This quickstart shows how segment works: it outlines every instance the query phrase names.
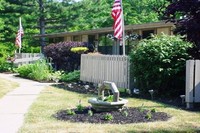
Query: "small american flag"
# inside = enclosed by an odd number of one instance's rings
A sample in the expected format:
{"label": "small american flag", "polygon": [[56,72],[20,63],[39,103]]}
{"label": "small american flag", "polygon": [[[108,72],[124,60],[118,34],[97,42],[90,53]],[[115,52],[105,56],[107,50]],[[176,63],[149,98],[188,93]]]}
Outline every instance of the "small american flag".
{"label": "small american flag", "polygon": [[111,13],[114,20],[114,26],[113,24],[114,33],[114,37],[115,37],[120,40],[121,40],[123,32],[122,21],[122,11],[121,4],[121,0],[115,0],[114,5],[113,3],[112,13]]}
{"label": "small american flag", "polygon": [[15,43],[17,47],[21,48],[22,44],[22,43],[21,39],[24,34],[23,28],[21,22],[21,18],[19,18],[19,27],[16,37]]}

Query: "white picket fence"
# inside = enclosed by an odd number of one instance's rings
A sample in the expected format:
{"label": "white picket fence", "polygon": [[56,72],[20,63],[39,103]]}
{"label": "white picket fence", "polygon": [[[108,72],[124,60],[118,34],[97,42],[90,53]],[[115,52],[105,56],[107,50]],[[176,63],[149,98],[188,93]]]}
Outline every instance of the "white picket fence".
{"label": "white picket fence", "polygon": [[200,60],[190,60],[186,61],[186,95],[185,99],[187,106],[187,108],[193,108],[193,103],[200,103]]}
{"label": "white picket fence", "polygon": [[130,89],[129,88],[129,60],[128,56],[112,55],[98,55],[82,54],[81,57],[81,65],[80,80],[95,83],[103,83],[103,81],[107,81],[114,82],[117,86],[117,87]]}
{"label": "white picket fence", "polygon": [[41,53],[16,53],[15,55],[15,59],[13,63],[18,66],[19,65],[32,63],[39,59],[43,56]]}

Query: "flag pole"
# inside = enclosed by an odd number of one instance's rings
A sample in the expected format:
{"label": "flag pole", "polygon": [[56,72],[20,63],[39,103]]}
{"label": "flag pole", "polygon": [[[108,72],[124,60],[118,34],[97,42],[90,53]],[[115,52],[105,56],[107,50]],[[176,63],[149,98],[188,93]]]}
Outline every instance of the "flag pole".
{"label": "flag pole", "polygon": [[123,32],[122,35],[123,33],[122,38],[122,42],[123,52],[123,56],[125,56],[125,32],[124,19],[123,9],[122,0],[119,2],[121,2],[121,6],[122,14],[121,13],[122,17],[121,15],[122,19],[122,28]]}
{"label": "flag pole", "polygon": [[[21,25],[21,17],[19,17],[19,28],[21,28],[22,25]],[[21,53],[21,46],[19,47],[19,53]],[[20,29],[20,36],[21,36],[21,29]],[[21,37],[20,38],[22,40]],[[22,43],[22,42],[21,42]],[[21,44],[22,45],[22,44]]]}

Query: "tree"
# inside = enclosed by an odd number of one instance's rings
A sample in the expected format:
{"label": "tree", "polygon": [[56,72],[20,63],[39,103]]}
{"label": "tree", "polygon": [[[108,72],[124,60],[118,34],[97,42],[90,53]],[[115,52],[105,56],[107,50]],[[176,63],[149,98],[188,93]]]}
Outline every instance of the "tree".
{"label": "tree", "polygon": [[[19,23],[18,20],[19,17],[22,17],[22,23],[24,30],[25,34],[23,38],[23,44],[22,51],[27,51],[27,49],[30,49],[30,46],[39,46],[39,41],[32,37],[40,32],[39,29],[43,28],[43,33],[44,35],[45,31],[44,29],[50,29],[51,30],[46,30],[48,34],[49,33],[62,31],[61,30],[65,29],[66,25],[66,21],[64,26],[60,26],[62,21],[60,17],[64,16],[63,13],[65,7],[60,2],[51,0],[15,0],[9,1],[1,0],[0,3],[0,17],[2,20],[3,26],[1,27],[0,25],[0,32],[2,33],[3,37],[1,37],[1,43],[8,46],[14,46],[15,38]],[[70,3],[71,0],[65,0],[65,5],[66,7],[66,3]],[[40,4],[43,3],[42,5]]]}
{"label": "tree", "polygon": [[[19,23],[18,19],[21,15],[22,19],[22,23],[24,30],[25,34],[23,38],[23,43],[22,52],[26,51],[32,46],[39,46],[39,40],[34,39],[33,35],[40,34],[40,28],[43,27],[44,28],[43,33],[52,33],[70,31],[84,30],[95,29],[105,27],[110,27],[114,24],[111,15],[111,11],[114,0],[83,0],[79,2],[75,2],[75,0],[8,0],[0,0],[0,16],[1,22],[0,20],[1,43],[3,43],[7,46],[10,45],[14,46],[15,38]],[[163,18],[161,16],[161,12],[167,4],[166,2],[167,0],[124,0],[123,2],[125,23],[126,25],[131,24],[135,24],[160,21],[159,20]],[[40,8],[40,3],[43,2],[42,8]],[[42,41],[48,41],[47,39]],[[41,19],[43,23],[41,24]]]}
{"label": "tree", "polygon": [[196,58],[200,59],[200,1],[198,0],[189,0],[191,1],[185,0],[174,0],[167,8],[165,14],[166,18],[167,16],[168,21],[174,22],[176,24],[176,28],[175,33],[183,35],[186,35],[186,39],[191,42],[195,44],[194,45],[193,49],[190,50],[190,54],[194,57],[192,58]]}

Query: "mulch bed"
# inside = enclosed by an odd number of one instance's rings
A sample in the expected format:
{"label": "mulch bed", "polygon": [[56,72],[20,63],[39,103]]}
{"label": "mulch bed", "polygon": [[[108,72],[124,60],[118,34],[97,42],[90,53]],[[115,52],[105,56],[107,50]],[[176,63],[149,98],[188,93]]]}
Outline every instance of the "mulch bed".
{"label": "mulch bed", "polygon": [[[96,111],[92,109],[90,110],[94,113],[93,114],[91,117],[88,113],[89,109],[85,107],[83,111],[79,111],[76,109],[70,109],[76,113],[73,115],[69,115],[67,112],[67,110],[61,110],[56,113],[57,114],[52,115],[59,120],[61,120],[73,122],[94,123],[102,123],[123,124],[134,123],[147,122],[162,121],[166,121],[170,118],[172,117],[167,114],[168,113],[160,112],[154,112],[150,110],[146,110],[146,109],[140,107],[136,108],[127,108],[120,111],[102,112],[96,112]],[[98,94],[97,90],[93,84],[79,82],[77,83],[68,83],[57,84],[56,87],[67,90],[83,94]],[[111,120],[107,120],[104,118],[106,114],[112,115],[113,117],[113,119]],[[120,96],[123,96],[123,93],[120,93]],[[149,114],[149,118],[148,116]]]}
{"label": "mulch bed", "polygon": [[[56,114],[53,116],[59,120],[61,120],[73,122],[93,123],[98,123],[105,124],[103,123],[118,124],[124,124],[135,123],[146,122],[163,121],[167,121],[171,116],[163,112],[152,112],[149,110],[142,109],[138,108],[130,108],[120,111],[102,112],[96,112],[93,110],[92,109],[93,114],[92,116],[88,114],[89,109],[87,108],[86,108],[82,111],[78,111],[75,109],[71,109],[76,113],[73,115],[69,115],[67,112],[67,110],[62,110],[56,113]],[[107,115],[112,115],[113,117],[113,119],[109,120],[105,119],[106,114]]]}

